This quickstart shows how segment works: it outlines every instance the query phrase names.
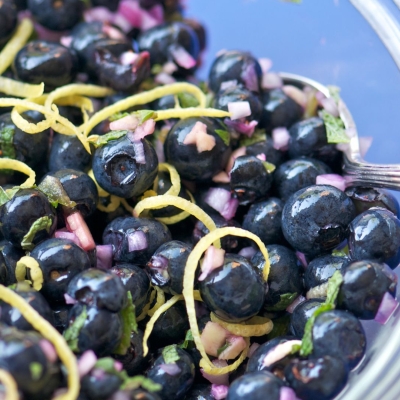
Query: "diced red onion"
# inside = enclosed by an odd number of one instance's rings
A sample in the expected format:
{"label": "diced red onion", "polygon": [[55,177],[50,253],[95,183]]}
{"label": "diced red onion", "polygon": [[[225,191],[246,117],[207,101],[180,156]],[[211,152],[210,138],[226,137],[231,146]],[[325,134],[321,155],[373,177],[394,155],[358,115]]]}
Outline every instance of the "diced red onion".
{"label": "diced red onion", "polygon": [[246,148],[247,147],[243,146],[233,151],[228,161],[226,168],[226,172],[229,174],[235,162],[236,158],[246,155]]}
{"label": "diced red onion", "polygon": [[280,396],[279,400],[299,400],[296,395],[292,388],[284,386],[280,388]]}
{"label": "diced red onion", "polygon": [[216,141],[215,137],[207,133],[207,125],[199,121],[197,121],[189,133],[185,137],[183,141],[185,145],[195,144],[198,152],[199,153],[212,150],[216,146]]}
{"label": "diced red onion", "polygon": [[64,294],[65,303],[69,305],[73,305],[77,303],[77,300],[71,297],[69,294],[65,293]]}
{"label": "diced red onion", "polygon": [[346,187],[346,183],[345,179],[341,176],[337,174],[321,174],[316,177],[316,184],[319,185],[330,185],[335,187],[342,191],[345,191]]}
{"label": "diced red onion", "polygon": [[229,183],[230,181],[230,177],[226,171],[222,171],[212,177],[212,181],[218,183]]}
{"label": "diced red onion", "polygon": [[228,220],[233,218],[236,212],[237,208],[239,204],[237,199],[232,199],[229,191],[222,188],[213,188],[209,189],[204,201],[211,207],[218,211],[224,218]]}
{"label": "diced red onion", "polygon": [[[217,385],[229,385],[229,375],[228,373],[220,375],[214,375],[206,373],[205,373],[203,369],[202,368],[200,369],[202,376],[206,379],[211,383]],[[223,360],[216,359],[211,362],[218,368],[223,368],[228,366],[228,363],[224,360]]]}
{"label": "diced red onion", "polygon": [[93,7],[84,11],[84,20],[87,22],[92,22],[96,21],[105,22],[109,22],[109,23],[113,22],[114,17],[114,13],[111,12],[108,8],[104,7]]}
{"label": "diced red onion", "polygon": [[254,255],[257,252],[255,248],[251,246],[249,246],[241,249],[238,254],[250,260]]}
{"label": "diced red onion", "polygon": [[158,162],[160,163],[164,163],[165,161],[164,146],[160,139],[156,139],[155,146],[155,150],[158,158]]}
{"label": "diced red onion", "polygon": [[156,20],[158,24],[160,24],[164,22],[164,10],[163,8],[159,3],[148,10],[148,13]]}
{"label": "diced red onion", "polygon": [[159,73],[154,77],[154,81],[159,84],[165,85],[175,83],[176,81],[176,79],[169,74],[163,71]]}
{"label": "diced red onion", "polygon": [[170,75],[171,75],[175,72],[176,72],[178,68],[177,67],[175,63],[171,62],[167,62],[163,65],[162,70],[162,71]]}
{"label": "diced red onion", "polygon": [[241,75],[240,75],[243,80],[245,83],[246,88],[250,90],[251,91],[258,92],[259,90],[259,85],[258,78],[257,74],[255,70],[255,64],[253,63],[248,63],[243,69]]}
{"label": "diced red onion", "polygon": [[319,103],[324,109],[326,111],[330,114],[335,117],[339,117],[339,112],[338,107],[334,99],[332,98],[323,98]]}
{"label": "diced red onion", "polygon": [[277,127],[272,130],[273,147],[278,150],[285,151],[289,148],[288,147],[290,139],[290,135],[288,129],[284,127]]}
{"label": "diced red onion", "polygon": [[140,7],[138,2],[129,0],[120,1],[117,14],[122,16],[132,25],[130,27],[141,28],[142,22],[142,17],[143,11]]}
{"label": "diced red onion", "polygon": [[398,301],[392,295],[387,292],[386,292],[383,297],[381,303],[375,316],[375,321],[381,324],[385,324],[391,316],[398,306]]}
{"label": "diced red onion", "polygon": [[230,335],[227,337],[227,341],[229,344],[229,346],[219,354],[218,358],[221,359],[228,360],[232,360],[236,358],[246,347],[247,345],[243,337],[240,336]]}
{"label": "diced red onion", "polygon": [[192,56],[183,46],[175,45],[170,47],[170,52],[174,60],[177,64],[183,68],[188,69],[190,69],[196,66],[197,62]]}
{"label": "diced red onion", "polygon": [[285,94],[292,99],[298,104],[305,109],[307,105],[307,98],[305,93],[300,89],[295,86],[291,85],[285,85],[281,88]]}
{"label": "diced red onion", "polygon": [[267,72],[263,74],[262,78],[261,85],[263,89],[273,89],[280,88],[283,86],[283,82],[281,78],[277,73],[271,72]]}
{"label": "diced red onion", "polygon": [[264,367],[268,367],[279,361],[291,353],[293,345],[301,345],[301,340],[290,340],[285,342],[284,342],[277,345],[266,354],[262,362],[262,366]]}
{"label": "diced red onion", "polygon": [[141,30],[145,30],[144,31],[152,28],[158,25],[158,21],[149,13],[145,10],[142,10],[142,14],[141,27],[140,25]]}
{"label": "diced red onion", "polygon": [[217,357],[218,355],[218,350],[224,345],[227,337],[230,333],[218,324],[210,321],[205,325],[205,326],[201,334],[201,341],[204,347],[207,354]]}
{"label": "diced red onion", "polygon": [[109,396],[109,400],[131,400],[131,396],[130,392],[121,390],[118,390],[118,391],[112,394],[110,398]]}
{"label": "diced red onion", "polygon": [[118,13],[117,12],[114,16],[113,21],[112,21],[114,25],[119,27],[124,33],[129,33],[132,29],[132,27],[129,21],[122,15]]}
{"label": "diced red onion", "polygon": [[221,91],[223,91],[229,88],[232,88],[237,86],[237,80],[235,79],[233,80],[225,81],[221,83],[220,88]]}
{"label": "diced red onion", "polygon": [[211,389],[211,395],[217,400],[221,400],[226,398],[228,394],[229,387],[225,385],[218,385],[212,384]]}
{"label": "diced red onion", "polygon": [[[104,24],[102,28],[102,32],[108,36],[109,38],[119,40],[125,40],[126,38],[124,34],[118,29],[113,26],[106,24]],[[113,18],[114,20],[114,15]]]}
{"label": "diced red onion", "polygon": [[146,160],[145,155],[144,148],[143,144],[141,140],[136,140],[138,141],[133,141],[132,144],[134,148],[135,156],[135,160],[137,164],[146,164]]}
{"label": "diced red onion", "polygon": [[258,61],[261,67],[263,74],[267,73],[271,68],[273,63],[272,64],[272,60],[267,58],[259,58]]}
{"label": "diced red onion", "polygon": [[71,44],[72,40],[72,36],[62,36],[60,39],[60,43],[64,46],[69,48]]}
{"label": "diced red onion", "polygon": [[205,251],[205,255],[201,267],[202,272],[198,279],[199,281],[203,281],[207,277],[210,272],[219,267],[223,265],[224,261],[225,250],[216,248],[212,245]]}
{"label": "diced red onion", "polygon": [[168,364],[160,364],[159,367],[161,369],[166,373],[169,375],[173,376],[177,375],[182,371],[180,367],[175,363],[170,363]]}
{"label": "diced red onion", "polygon": [[306,299],[306,298],[301,295],[299,295],[286,309],[287,312],[292,313],[297,306],[307,300]]}
{"label": "diced red onion", "polygon": [[81,247],[86,251],[93,250],[95,247],[95,243],[93,239],[92,235],[84,219],[79,211],[78,211],[66,216],[66,221],[67,229],[71,232],[75,234],[78,238],[81,244]]}
{"label": "diced red onion", "polygon": [[361,157],[364,158],[367,153],[369,149],[372,144],[373,138],[372,136],[368,136],[364,137],[359,137],[359,146]]}
{"label": "diced red onion", "polygon": [[148,243],[146,235],[143,231],[139,230],[135,230],[127,233],[128,247],[129,252],[137,251],[146,249],[148,247]]}
{"label": "diced red onion", "polygon": [[128,137],[132,142],[141,140],[142,139],[146,136],[150,135],[154,132],[156,124],[154,120],[155,119],[148,119],[142,124],[137,127],[134,132],[129,131],[127,135]]}
{"label": "diced red onion", "polygon": [[97,261],[96,268],[103,270],[109,270],[112,268],[113,254],[113,250],[112,245],[97,245],[96,248],[96,255]]}
{"label": "diced red onion", "polygon": [[58,358],[57,353],[53,345],[49,341],[45,339],[41,339],[39,342],[39,345],[46,357],[49,362],[54,363],[56,362]]}
{"label": "diced red onion", "polygon": [[114,361],[114,369],[119,372],[121,372],[123,369],[123,364],[119,361]]}
{"label": "diced red onion", "polygon": [[133,52],[134,51],[125,51],[127,52],[123,52],[119,57],[119,60],[122,65],[132,65],[139,57],[139,55],[138,54]]}
{"label": "diced red onion", "polygon": [[302,266],[306,269],[308,265],[308,262],[304,253],[297,251],[296,250],[296,254],[295,252],[297,258],[300,262]]}
{"label": "diced red onion", "polygon": [[227,104],[228,110],[231,114],[231,119],[234,120],[240,119],[251,115],[251,111],[250,104],[248,101],[239,101],[235,102],[230,102]]}
{"label": "diced red onion", "polygon": [[239,203],[238,199],[234,198],[231,198],[225,205],[225,206],[221,212],[219,213],[227,220],[231,220],[235,216]]}
{"label": "diced red onion", "polygon": [[139,119],[135,116],[133,115],[129,115],[114,121],[110,122],[110,130],[134,130],[138,127],[139,123]]}
{"label": "diced red onion", "polygon": [[255,342],[250,346],[248,353],[248,358],[251,358],[254,353],[260,346],[260,344]]}
{"label": "diced red onion", "polygon": [[266,155],[263,153],[261,153],[257,155],[256,158],[258,158],[260,160],[265,162],[266,160]]}
{"label": "diced red onion", "polygon": [[148,269],[149,268],[153,271],[155,271],[160,275],[167,279],[169,278],[169,274],[167,270],[169,263],[168,259],[165,257],[161,255],[153,255],[150,260],[147,264]]}
{"label": "diced red onion", "polygon": [[233,121],[227,118],[223,122],[229,127],[240,133],[250,137],[253,135],[255,128],[258,125],[258,121],[253,120],[249,122],[248,121],[236,120]]}
{"label": "diced red onion", "polygon": [[80,242],[76,234],[66,231],[59,230],[54,233],[54,237],[57,238],[67,239],[72,241],[79,246],[82,247]]}
{"label": "diced red onion", "polygon": [[86,350],[81,356],[78,361],[78,370],[80,378],[81,378],[89,373],[94,367],[97,361],[97,358],[95,354],[92,350]]}

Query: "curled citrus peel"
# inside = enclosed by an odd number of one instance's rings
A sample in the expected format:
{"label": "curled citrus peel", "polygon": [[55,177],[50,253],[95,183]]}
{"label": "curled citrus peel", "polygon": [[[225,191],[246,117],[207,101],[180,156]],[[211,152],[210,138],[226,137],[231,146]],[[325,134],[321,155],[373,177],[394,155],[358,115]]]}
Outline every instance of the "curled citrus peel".
{"label": "curled citrus peel", "polygon": [[8,169],[20,172],[28,176],[27,180],[19,186],[21,187],[19,188],[30,188],[34,186],[35,182],[36,175],[34,170],[29,167],[29,166],[22,162],[17,160],[5,158],[0,158],[0,170]]}
{"label": "curled citrus peel", "polygon": [[146,304],[141,313],[136,319],[138,322],[146,318],[149,310],[154,301],[156,295],[156,291],[152,289],[148,303]]}
{"label": "curled citrus peel", "polygon": [[0,84],[1,92],[5,94],[20,97],[35,98],[39,97],[43,94],[44,90],[44,83],[38,84],[30,84],[17,81],[6,77],[0,76]]}
{"label": "curled citrus peel", "polygon": [[100,187],[100,186],[97,182],[94,176],[93,170],[91,169],[88,173],[89,177],[93,180],[97,188],[98,193],[99,197],[106,197],[111,195],[106,191]]}
{"label": "curled citrus peel", "polygon": [[66,368],[67,374],[68,391],[54,398],[54,400],[74,400],[79,396],[80,382],[77,363],[77,359],[69,348],[65,340],[55,328],[46,320],[20,296],[10,289],[0,284],[0,299],[18,310],[21,314],[32,326],[36,330],[46,339],[50,341],[53,344],[60,359]]}
{"label": "curled citrus peel", "polygon": [[157,294],[156,302],[154,306],[150,309],[149,309],[147,313],[149,316],[153,316],[156,311],[162,306],[165,304],[165,295],[164,291],[160,288],[156,286],[155,285],[155,290]]}
{"label": "curled citrus peel", "polygon": [[117,196],[113,195],[110,195],[110,203],[106,206],[104,206],[99,202],[98,201],[97,208],[101,211],[109,213],[114,211],[119,207],[121,203],[121,199]]}
{"label": "curled citrus peel", "polygon": [[196,271],[202,254],[214,243],[218,240],[228,235],[243,237],[253,240],[259,246],[260,250],[264,257],[265,261],[263,273],[264,277],[268,278],[270,266],[268,254],[266,247],[259,237],[250,232],[240,228],[232,227],[223,227],[210,232],[202,238],[198,242],[193,249],[188,258],[186,264],[183,283],[183,295],[185,300],[189,322],[192,333],[196,346],[202,357],[200,365],[206,373],[218,375],[233,371],[244,360],[247,355],[248,347],[244,350],[240,357],[232,364],[227,367],[222,368],[218,368],[212,363],[207,354],[202,343],[196,317],[193,291]]}
{"label": "curled citrus peel", "polygon": [[0,381],[3,386],[4,386],[6,393],[5,391],[5,396],[4,400],[19,400],[19,396],[17,386],[15,381],[11,374],[7,371],[6,370],[0,369]]}
{"label": "curled citrus peel", "polygon": [[[191,215],[187,211],[183,211],[179,213],[169,217],[158,217],[154,219],[156,219],[160,222],[161,222],[167,225],[171,225],[179,222],[185,219]],[[186,190],[186,192],[188,195],[192,203],[195,204],[195,200],[193,196],[190,191]]]}
{"label": "curled citrus peel", "polygon": [[[172,185],[165,194],[166,195],[171,195],[178,196],[181,189],[181,183],[179,174],[174,166],[168,163],[160,163],[158,167],[160,172],[169,172],[171,183]],[[156,189],[158,180],[156,177],[155,184],[154,183],[153,188],[156,192],[157,190]]]}
{"label": "curled citrus peel", "polygon": [[38,291],[41,290],[44,280],[42,271],[37,260],[32,257],[28,256],[24,256],[19,260],[17,261],[15,271],[15,275],[18,282],[22,282],[26,281],[25,276],[26,278],[27,269],[30,269],[29,273],[31,280],[32,285],[34,289]]}

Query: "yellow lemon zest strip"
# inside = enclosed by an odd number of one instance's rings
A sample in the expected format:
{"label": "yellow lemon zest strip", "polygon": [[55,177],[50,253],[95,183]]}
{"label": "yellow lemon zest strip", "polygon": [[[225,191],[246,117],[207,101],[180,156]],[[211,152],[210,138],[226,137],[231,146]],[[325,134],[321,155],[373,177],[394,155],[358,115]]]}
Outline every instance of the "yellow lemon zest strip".
{"label": "yellow lemon zest strip", "polygon": [[168,163],[160,163],[159,166],[159,171],[165,172],[169,172],[170,176],[171,183],[172,185],[165,194],[166,195],[171,195],[178,196],[181,189],[181,185],[180,178],[179,174],[174,166]]}
{"label": "yellow lemon zest strip", "polygon": [[100,187],[96,180],[94,176],[93,170],[91,169],[88,173],[89,177],[93,180],[96,185],[99,197],[106,197],[111,195],[106,191]]}
{"label": "yellow lemon zest strip", "polygon": [[19,400],[19,396],[17,386],[15,381],[11,374],[7,371],[2,369],[0,369],[0,381],[6,390],[5,399],[3,400]]}
{"label": "yellow lemon zest strip", "polygon": [[97,208],[101,211],[109,213],[115,211],[119,206],[121,202],[121,199],[118,197],[114,195],[111,195],[110,200],[110,202],[106,207],[104,206],[99,202],[98,201]]}
{"label": "yellow lemon zest strip", "polygon": [[[168,217],[159,217],[154,219],[156,219],[160,222],[161,222],[167,225],[171,225],[179,222],[187,218],[187,217],[191,215],[185,211],[183,211],[175,215]],[[193,196],[190,191],[186,190],[186,192],[190,198],[190,201],[194,204],[195,204],[195,200]]]}
{"label": "yellow lemon zest strip", "polygon": [[142,312],[136,319],[138,322],[146,318],[147,316],[148,311],[150,308],[154,300],[156,295],[156,291],[154,290],[151,291],[149,302],[145,305],[145,306],[142,311]]}
{"label": "yellow lemon zest strip", "polygon": [[18,97],[35,98],[39,97],[43,94],[44,90],[44,83],[38,84],[30,84],[22,82],[17,81],[6,77],[0,76],[0,84],[1,92],[5,94]]}
{"label": "yellow lemon zest strip", "polygon": [[20,185],[21,188],[31,188],[35,183],[35,179],[36,175],[34,170],[32,170],[29,166],[22,162],[17,160],[5,158],[0,158],[0,170],[5,169],[9,169],[20,172],[28,176],[28,178],[25,182]]}
{"label": "yellow lemon zest strip", "polygon": [[15,271],[15,275],[18,282],[25,282],[26,270],[30,268],[30,275],[32,283],[33,288],[38,291],[41,290],[44,280],[42,271],[37,260],[32,257],[28,256],[24,256],[19,260],[17,261]]}
{"label": "yellow lemon zest strip", "polygon": [[79,95],[71,95],[56,99],[55,99],[54,103],[59,106],[70,106],[82,108],[90,112],[93,112],[93,103],[91,99],[87,97]]}
{"label": "yellow lemon zest strip", "polygon": [[68,391],[66,393],[56,397],[56,400],[75,400],[79,394],[80,382],[77,364],[77,360],[75,356],[69,348],[65,340],[59,332],[20,296],[18,294],[2,285],[0,285],[0,299],[18,310],[25,319],[45,338],[53,344],[60,359],[63,363],[67,370]]}
{"label": "yellow lemon zest strip", "polygon": [[160,288],[156,286],[155,285],[155,289],[157,294],[157,298],[156,303],[153,308],[150,309],[147,314],[150,316],[153,316],[156,311],[163,305],[165,304],[165,295],[164,291]]}

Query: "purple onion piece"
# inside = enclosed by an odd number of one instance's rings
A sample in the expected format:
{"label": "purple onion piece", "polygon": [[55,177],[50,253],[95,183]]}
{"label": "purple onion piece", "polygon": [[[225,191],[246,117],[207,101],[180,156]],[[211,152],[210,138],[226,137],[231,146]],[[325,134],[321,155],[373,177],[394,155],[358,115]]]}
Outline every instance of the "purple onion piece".
{"label": "purple onion piece", "polygon": [[221,400],[226,398],[228,393],[229,387],[225,385],[218,385],[212,384],[211,389],[211,395],[217,400]]}
{"label": "purple onion piece", "polygon": [[[146,162],[144,148],[143,144],[141,140],[136,141],[135,139],[134,141],[132,141],[133,147],[134,145],[135,157],[136,163],[141,164],[145,164]],[[130,140],[129,134],[127,134],[127,136]]]}
{"label": "purple onion piece", "polygon": [[129,252],[143,250],[147,248],[148,244],[146,235],[143,231],[139,230],[135,231],[131,231],[127,233],[128,245]]}
{"label": "purple onion piece", "polygon": [[316,184],[319,185],[330,185],[335,187],[342,191],[345,191],[346,187],[346,180],[341,176],[337,174],[321,174],[323,175],[318,175],[316,178]]}
{"label": "purple onion piece", "polygon": [[77,303],[77,300],[76,300],[66,293],[64,293],[64,296],[66,304],[72,304],[72,305]]}
{"label": "purple onion piece", "polygon": [[302,266],[306,269],[308,265],[308,262],[304,253],[297,251],[296,250],[296,254],[295,252],[297,258],[300,262]]}
{"label": "purple onion piece", "polygon": [[169,375],[173,376],[177,375],[181,372],[181,368],[175,363],[171,363],[167,364],[160,364],[159,366],[163,371]]}
{"label": "purple onion piece", "polygon": [[52,363],[56,362],[58,356],[54,347],[48,340],[44,339],[43,339],[39,341],[39,345],[46,357],[48,361],[49,361]]}
{"label": "purple onion piece", "polygon": [[280,388],[280,399],[278,400],[299,400],[296,395],[292,388],[284,386]]}
{"label": "purple onion piece", "polygon": [[247,63],[243,68],[242,70],[241,77],[245,83],[246,88],[250,90],[251,91],[258,92],[259,90],[259,86],[258,77],[256,71],[256,67],[254,63]]}
{"label": "purple onion piece", "polygon": [[249,359],[260,346],[260,344],[255,342],[250,346],[248,353],[248,357]]}
{"label": "purple onion piece", "polygon": [[177,64],[183,68],[188,69],[190,69],[196,66],[197,62],[185,48],[181,46],[177,45],[172,45],[174,46],[170,46],[169,50],[174,60]]}
{"label": "purple onion piece", "polygon": [[78,361],[78,370],[80,378],[81,378],[89,373],[94,367],[97,361],[97,358],[95,354],[92,350],[86,350],[81,356]]}
{"label": "purple onion piece", "polygon": [[244,257],[249,260],[252,258],[257,251],[254,247],[250,246],[249,246],[241,249],[238,254]]}
{"label": "purple onion piece", "polygon": [[113,250],[112,245],[97,245],[96,248],[96,254],[97,262],[96,266],[98,269],[107,270],[111,269],[112,265],[113,257]]}
{"label": "purple onion piece", "polygon": [[255,128],[258,124],[258,121],[252,120],[252,121],[248,123],[244,121],[240,120],[237,120],[233,121],[227,118],[223,121],[228,127],[233,129],[238,132],[247,136],[250,137],[253,135]]}
{"label": "purple onion piece", "polygon": [[307,300],[306,299],[304,296],[300,295],[286,308],[286,311],[290,313],[293,313],[294,310],[297,306]]}
{"label": "purple onion piece", "polygon": [[272,130],[273,147],[278,150],[286,151],[288,148],[290,137],[289,131],[284,127],[278,127]]}

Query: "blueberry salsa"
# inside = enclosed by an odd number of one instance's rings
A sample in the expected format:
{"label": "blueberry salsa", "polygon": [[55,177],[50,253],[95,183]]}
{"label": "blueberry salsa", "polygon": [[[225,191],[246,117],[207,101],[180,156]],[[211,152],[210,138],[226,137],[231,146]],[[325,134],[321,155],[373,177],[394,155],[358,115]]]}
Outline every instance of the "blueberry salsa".
{"label": "blueberry salsa", "polygon": [[185,17],[183,2],[176,0],[31,0],[25,1],[4,0],[0,5],[0,245],[0,399],[130,400],[209,399],[333,400],[347,384],[349,375],[362,361],[368,346],[362,320],[387,321],[397,306],[395,269],[400,262],[399,204],[390,193],[381,188],[348,187],[340,174],[343,155],[336,145],[349,142],[338,106],[341,101],[338,88],[330,88],[330,97],[309,86],[293,86],[272,70],[270,61],[236,49],[217,54],[205,83],[195,77],[208,39],[202,23]]}

